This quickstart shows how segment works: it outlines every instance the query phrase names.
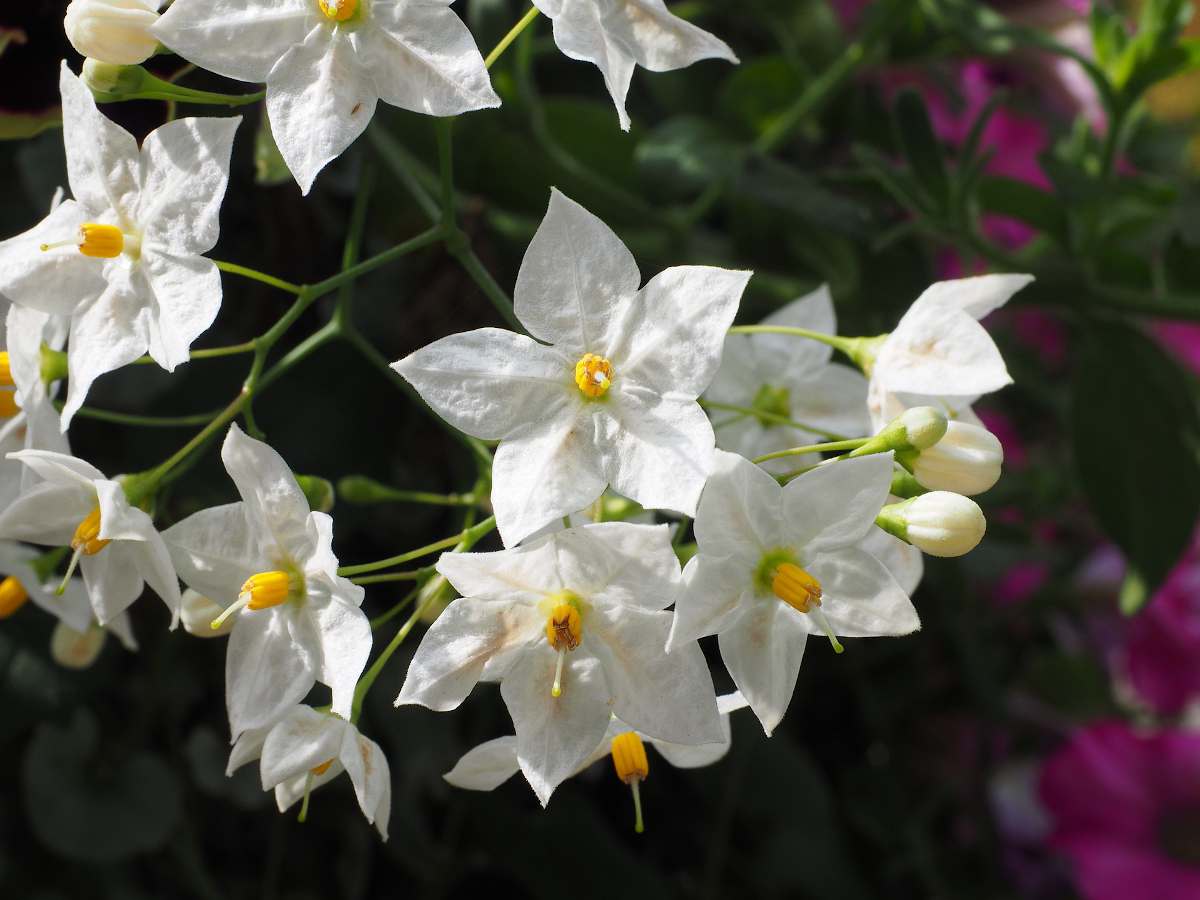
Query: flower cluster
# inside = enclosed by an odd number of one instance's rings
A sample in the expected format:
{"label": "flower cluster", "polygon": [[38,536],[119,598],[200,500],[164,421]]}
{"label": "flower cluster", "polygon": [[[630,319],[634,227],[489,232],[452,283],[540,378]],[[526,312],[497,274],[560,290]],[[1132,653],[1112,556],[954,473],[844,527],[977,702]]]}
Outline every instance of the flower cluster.
{"label": "flower cluster", "polygon": [[[373,627],[361,608],[365,591],[348,577],[445,549],[435,566],[415,574],[417,615],[439,612],[417,649],[396,703],[455,710],[480,682],[498,682],[516,734],[472,750],[446,777],[462,787],[492,788],[519,769],[544,805],[569,776],[610,752],[619,778],[635,789],[649,775],[644,740],[681,767],[715,762],[730,744],[729,713],[748,705],[769,735],[785,717],[809,635],[825,636],[840,654],[843,639],[912,633],[921,625],[910,597],[921,577],[921,554],[963,555],[983,538],[985,518],[972,499],[1000,477],[1001,446],[970,411],[972,402],[1011,380],[981,320],[1031,279],[1002,274],[934,284],[886,336],[838,337],[830,293],[824,287],[753,326],[732,327],[752,273],[708,266],[671,267],[644,282],[631,252],[602,220],[555,189],[515,281],[513,314],[526,333],[485,328],[442,338],[392,365],[440,417],[471,438],[488,463],[477,503],[495,514],[447,540],[383,562],[339,568],[329,514],[313,510],[300,482],[277,452],[236,425],[277,331],[252,344],[256,362],[242,395],[179,453],[151,471],[111,478],[69,452],[65,434],[94,380],[143,356],[173,371],[219,312],[222,274],[211,259],[238,117],[178,119],[137,140],[100,113],[93,96],[119,92],[125,74],[91,66],[88,85],[62,64],[61,83],[70,199],[56,203],[41,224],[0,244],[0,291],[9,302],[3,359],[3,438],[0,613],[8,616],[31,598],[81,636],[109,626],[128,637],[124,614],[148,584],[190,633],[226,634],[226,703],[233,742],[230,771],[255,758],[282,811],[345,770],[365,815],[386,838],[391,782],[383,750],[357,728],[363,697],[416,616],[368,669]],[[72,41],[103,64],[132,65],[163,46],[220,75],[266,84],[265,105],[280,151],[302,190],[367,127],[378,100],[440,117],[498,105],[481,54],[445,0],[417,4],[390,0],[176,0],[163,15],[143,0],[74,0],[65,20]],[[669,13],[661,1],[538,0],[564,53],[600,67],[626,129],[625,96],[635,64],[659,72],[711,57],[737,61],[725,43]],[[200,511],[160,532],[153,500],[181,461],[223,430],[222,459],[241,501]],[[714,634],[738,693],[719,699],[698,640]],[[494,526],[505,549],[469,552]],[[608,490],[622,499],[618,520],[605,522]],[[328,688],[328,705],[305,705],[316,683]],[[54,394],[62,377],[68,382],[60,420]],[[298,311],[315,296],[296,287]]]}

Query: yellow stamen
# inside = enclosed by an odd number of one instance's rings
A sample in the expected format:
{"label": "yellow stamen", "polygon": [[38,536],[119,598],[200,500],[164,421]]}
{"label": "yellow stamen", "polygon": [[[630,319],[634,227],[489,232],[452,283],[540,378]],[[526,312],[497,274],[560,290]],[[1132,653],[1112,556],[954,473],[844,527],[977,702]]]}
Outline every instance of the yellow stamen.
{"label": "yellow stamen", "polygon": [[0,418],[11,418],[17,415],[21,411],[16,402],[16,396],[14,391],[0,388]]}
{"label": "yellow stamen", "polygon": [[640,834],[644,831],[639,784],[648,777],[648,761],[644,744],[637,733],[631,731],[620,734],[613,738],[611,745],[611,753],[616,773],[620,779],[631,787],[635,808],[635,831]]}
{"label": "yellow stamen", "polygon": [[821,603],[822,589],[819,581],[804,569],[792,563],[783,563],[776,570],[772,580],[772,589],[777,597],[801,613],[808,613],[815,607],[819,607]]}
{"label": "yellow stamen", "polygon": [[547,640],[558,655],[554,680],[551,693],[557,699],[562,693],[562,677],[567,651],[576,649],[581,641],[582,627],[582,619],[577,605],[567,602],[556,605],[552,610],[547,620],[546,629]]}
{"label": "yellow stamen", "polygon": [[575,369],[575,381],[580,391],[590,399],[598,399],[604,396],[609,389],[613,376],[613,368],[611,362],[603,357],[587,353],[577,363]]}
{"label": "yellow stamen", "polygon": [[323,763],[311,769],[312,775],[318,777],[326,773],[332,765],[335,760],[331,758]]}
{"label": "yellow stamen", "polygon": [[330,21],[343,22],[354,16],[358,8],[358,0],[318,0],[318,4],[321,11]]}
{"label": "yellow stamen", "polygon": [[80,253],[86,256],[96,258],[116,258],[125,250],[125,235],[118,226],[94,223],[86,223],[80,226],[77,239],[41,244],[40,248],[43,252],[62,247],[74,245],[78,247]]}
{"label": "yellow stamen", "polygon": [[301,590],[299,580],[294,576],[279,570],[273,570],[252,575],[244,583],[236,601],[227,608],[209,624],[213,630],[220,629],[226,620],[235,613],[244,608],[254,611],[266,609],[284,604]]}
{"label": "yellow stamen", "polygon": [[14,386],[10,365],[10,357],[8,351],[0,351],[0,386],[6,387],[10,387]]}
{"label": "yellow stamen", "polygon": [[28,595],[23,586],[15,577],[9,576],[0,581],[0,619],[8,618],[24,606],[28,599]]}
{"label": "yellow stamen", "polygon": [[112,541],[99,538],[99,533],[101,526],[101,513],[98,504],[80,523],[75,532],[70,545],[71,549],[89,556],[97,554]]}

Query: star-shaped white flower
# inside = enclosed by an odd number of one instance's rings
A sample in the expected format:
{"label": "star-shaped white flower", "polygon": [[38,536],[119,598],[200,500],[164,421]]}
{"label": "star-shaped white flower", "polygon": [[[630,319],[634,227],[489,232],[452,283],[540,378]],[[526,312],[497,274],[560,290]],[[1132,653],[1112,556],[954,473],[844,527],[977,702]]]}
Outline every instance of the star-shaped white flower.
{"label": "star-shaped white flower", "polygon": [[163,533],[184,584],[227,609],[213,627],[236,615],[226,654],[226,696],[232,736],[270,724],[304,698],[317,680],[332,690],[332,712],[349,719],[357,680],[365,667],[372,642],[369,620],[360,608],[365,590],[337,574],[338,562],[332,551],[332,519],[327,514],[313,511],[285,461],[269,446],[247,436],[233,424],[222,447],[222,460],[243,501],[199,511]]}
{"label": "star-shaped white flower", "polygon": [[502,540],[510,547],[553,520],[588,506],[608,486],[645,507],[692,514],[709,469],[715,441],[711,425],[696,401],[718,369],[722,344],[751,273],[708,267],[677,267],[664,270],[639,290],[641,276],[630,252],[603,222],[555,190],[547,213],[525,255],[515,287],[515,314],[534,338],[490,327],[443,338],[392,365],[445,420],[474,437],[501,441],[494,462],[492,501]]}
{"label": "star-shaped white flower", "polygon": [[[613,739],[633,731],[641,739],[654,746],[667,762],[676,768],[701,768],[716,763],[728,753],[731,742],[729,714],[748,705],[739,692],[716,697],[723,735],[722,741],[695,745],[680,744],[659,740],[644,734],[614,716],[600,742],[573,774],[577,774],[595,763],[611,755]],[[464,789],[482,791],[494,790],[520,771],[516,735],[508,735],[480,744],[462,756],[452,769],[443,776],[451,785]]]}
{"label": "star-shaped white flower", "polygon": [[70,546],[74,552],[69,573],[79,564],[93,611],[102,625],[107,625],[138,598],[148,583],[172,612],[172,628],[176,627],[181,600],[178,581],[163,539],[147,513],[131,505],[119,480],[108,480],[98,469],[76,457],[50,451],[26,450],[8,454],[31,469],[40,479],[0,513],[0,537],[51,546]]}
{"label": "star-shaped white flower", "polygon": [[1034,279],[1030,274],[994,274],[934,283],[916,300],[879,347],[870,366],[868,402],[874,427],[881,428],[909,407],[933,406],[977,424],[969,408],[979,397],[1013,383],[999,350],[979,320],[1002,305]]}
{"label": "star-shaped white flower", "polygon": [[379,745],[361,734],[355,725],[335,714],[317,711],[307,706],[296,706],[274,724],[244,732],[232,749],[227,769],[228,776],[248,762],[259,758],[263,790],[274,790],[279,812],[284,812],[317,788],[346,772],[351,779],[360,808],[368,822],[374,825],[386,841],[391,802],[391,778],[387,760]]}
{"label": "star-shaped white flower", "polygon": [[[832,348],[819,342],[778,334],[736,334],[726,337],[721,366],[705,396],[706,400],[758,410],[846,438],[868,435],[871,423],[866,409],[867,381],[859,372],[845,365],[831,362]],[[780,450],[826,440],[823,434],[778,423],[773,420],[714,409],[711,414],[715,424],[717,446],[751,459]],[[769,315],[761,325],[795,327],[836,335],[836,315],[828,288],[824,286]],[[781,474],[817,460],[801,457],[768,461],[766,469]]]}
{"label": "star-shaped white flower", "polygon": [[516,731],[519,766],[544,806],[559,783],[572,774],[599,745],[613,713],[645,735],[675,743],[696,744],[721,741],[722,735],[711,677],[697,643],[683,644],[671,656],[662,651],[672,620],[666,609],[679,585],[680,571],[666,527],[607,523],[565,530],[514,549],[489,553],[443,554],[436,567],[462,595],[435,621],[417,649],[396,704],[419,704],[441,712],[457,708],[479,681],[498,681]]}
{"label": "star-shaped white flower", "polygon": [[792,697],[808,634],[856,637],[908,634],[920,627],[916,612],[906,593],[882,563],[858,546],[874,527],[874,520],[887,499],[893,467],[891,453],[840,461],[817,468],[781,487],[773,477],[739,456],[718,451],[715,471],[704,491],[695,523],[698,551],[685,570],[683,587],[678,598],[668,648],[718,633],[721,655],[734,681],[770,735],[781,720]]}
{"label": "star-shaped white flower", "polygon": [[99,113],[89,89],[63,63],[60,78],[68,175],[74,199],[62,202],[36,227],[0,244],[0,291],[15,304],[71,318],[69,345],[69,385],[61,423],[65,430],[95,379],[148,353],[167,371],[188,360],[190,344],[213,322],[221,303],[221,279],[215,264],[202,256],[217,243],[219,208],[226,188],[233,137],[241,117],[174,120],[150,133],[139,150],[134,137]]}
{"label": "star-shaped white flower", "polygon": [[651,71],[660,72],[684,68],[704,59],[716,58],[737,64],[739,60],[728,45],[711,34],[669,12],[663,0],[533,0],[533,5],[553,21],[554,39],[560,50],[570,58],[595,64],[600,70],[617,109],[622,129],[629,131],[630,119],[624,107],[635,67],[639,65]]}
{"label": "star-shaped white flower", "polygon": [[411,111],[443,117],[500,105],[471,33],[443,0],[176,0],[151,30],[165,45],[194,64],[237,80],[266,83],[266,103],[272,131],[281,154],[305,195],[323,167],[342,153],[367,128],[379,100]]}

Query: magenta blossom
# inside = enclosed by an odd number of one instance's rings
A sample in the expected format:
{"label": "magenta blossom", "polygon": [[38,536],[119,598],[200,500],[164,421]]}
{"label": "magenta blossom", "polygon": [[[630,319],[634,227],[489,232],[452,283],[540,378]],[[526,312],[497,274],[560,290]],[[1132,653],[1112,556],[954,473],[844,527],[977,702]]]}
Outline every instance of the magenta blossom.
{"label": "magenta blossom", "polygon": [[1161,343],[1174,353],[1192,372],[1200,374],[1200,326],[1196,323],[1166,320],[1153,324],[1153,331]]}
{"label": "magenta blossom", "polygon": [[1045,763],[1040,783],[1041,798],[1054,823],[1049,845],[1070,859],[1077,887],[1085,900],[1194,900],[1200,896],[1200,734],[1174,730],[1141,735],[1124,723],[1108,721],[1076,731],[1066,745]]}
{"label": "magenta blossom", "polygon": [[1195,558],[1190,558],[1176,568],[1145,609],[1129,623],[1122,657],[1126,675],[1139,697],[1161,714],[1170,715],[1181,713],[1193,700],[1200,698],[1200,567]]}

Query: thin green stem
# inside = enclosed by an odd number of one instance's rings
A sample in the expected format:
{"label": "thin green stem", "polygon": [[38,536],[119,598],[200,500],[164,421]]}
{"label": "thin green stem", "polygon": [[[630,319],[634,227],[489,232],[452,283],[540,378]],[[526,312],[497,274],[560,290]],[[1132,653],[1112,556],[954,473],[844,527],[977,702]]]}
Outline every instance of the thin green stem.
{"label": "thin green stem", "polygon": [[436,127],[440,181],[440,224],[444,235],[448,240],[455,228],[456,218],[454,170],[453,161],[453,137],[454,117],[449,117],[436,120]]}
{"label": "thin green stem", "polygon": [[440,227],[433,227],[414,237],[365,260],[350,268],[304,289],[305,294],[314,300],[339,288],[343,285],[360,277],[394,260],[436,243],[443,236]]}
{"label": "thin green stem", "polygon": [[494,530],[496,524],[493,516],[457,534],[402,554],[374,562],[339,568],[338,575],[348,577],[373,572],[402,564],[452,547],[461,542],[472,539],[476,540]]}
{"label": "thin green stem", "polygon": [[539,14],[539,10],[534,6],[526,13],[500,41],[485,59],[485,67],[490,69],[505,51],[521,33]]}
{"label": "thin green stem", "polygon": [[[218,358],[252,352],[255,350],[255,342],[251,340],[240,344],[211,348],[192,350],[189,355],[191,360]],[[133,364],[147,365],[152,364],[157,365],[156,361],[150,356],[143,356],[133,361]]]}
{"label": "thin green stem", "polygon": [[374,575],[363,576],[351,579],[352,583],[359,585],[366,585],[380,583],[404,581],[417,581],[430,574],[434,571],[431,566],[420,569]]}
{"label": "thin green stem", "polygon": [[302,291],[302,287],[251,268],[237,264],[219,260],[213,260],[219,270],[244,277],[279,289],[298,296]]}
{"label": "thin green stem", "polygon": [[378,628],[390,621],[398,615],[413,602],[419,593],[421,586],[419,585],[414,588],[399,601],[384,613],[370,621],[370,625],[373,630]]}
{"label": "thin green stem", "polygon": [[857,449],[867,443],[872,438],[861,438],[859,439],[847,440],[808,445],[783,450],[757,457],[752,460],[756,465],[772,460],[815,453],[832,452],[840,452]]}
{"label": "thin green stem", "polygon": [[370,502],[394,502],[441,506],[462,507],[472,507],[480,504],[480,498],[472,494],[442,494],[393,488],[380,484],[373,484],[372,489],[374,496]]}
{"label": "thin green stem", "polygon": [[524,333],[525,329],[515,315],[513,301],[495,280],[472,249],[467,245],[450,245],[449,250],[488,298],[491,303],[509,325],[519,332]]}
{"label": "thin green stem", "polygon": [[79,409],[76,414],[81,417],[117,424],[141,427],[173,428],[178,427],[194,427],[206,424],[218,413],[211,412],[180,416],[154,416],[130,414],[84,406]]}
{"label": "thin green stem", "polygon": [[[374,184],[374,165],[369,159],[363,163],[350,220],[346,241],[343,248],[342,271],[351,270],[360,260],[360,255],[370,198]],[[342,285],[338,294],[335,320],[339,322],[349,317],[354,295],[356,282],[350,281]]]}
{"label": "thin green stem", "polygon": [[432,177],[422,162],[418,159],[392,135],[375,122],[368,131],[368,138],[393,173],[413,197],[428,219],[435,222],[441,217],[437,201],[423,182],[421,176]]}
{"label": "thin green stem", "polygon": [[752,416],[764,421],[813,433],[831,440],[843,440],[844,436],[770,412],[753,408],[701,399],[699,404],[704,408],[741,414],[740,417]]}
{"label": "thin green stem", "polygon": [[744,325],[731,327],[727,333],[732,334],[780,334],[807,338],[828,345],[851,356],[852,352],[851,339],[798,327],[765,325]]}
{"label": "thin green stem", "polygon": [[393,654],[403,642],[436,596],[437,591],[430,593],[420,605],[415,608],[410,616],[398,630],[391,641],[361,678],[356,688],[352,718],[356,719],[363,700]]}

